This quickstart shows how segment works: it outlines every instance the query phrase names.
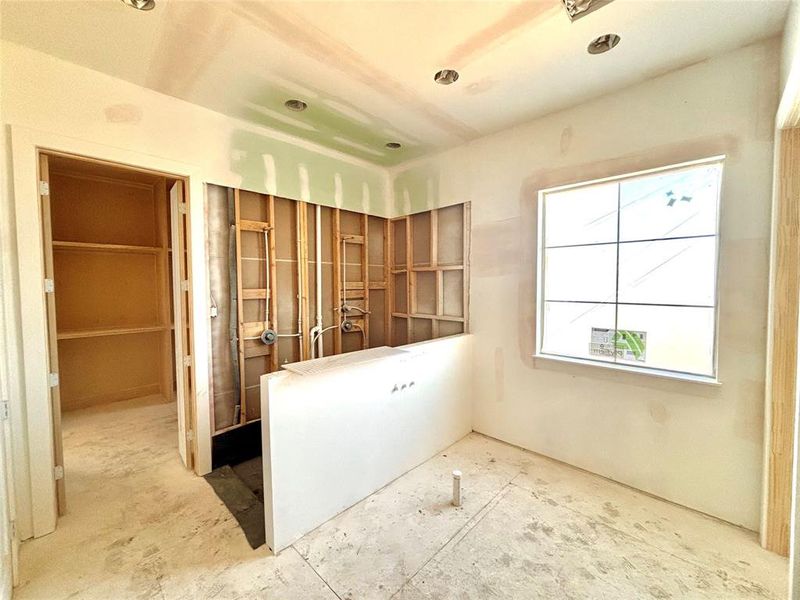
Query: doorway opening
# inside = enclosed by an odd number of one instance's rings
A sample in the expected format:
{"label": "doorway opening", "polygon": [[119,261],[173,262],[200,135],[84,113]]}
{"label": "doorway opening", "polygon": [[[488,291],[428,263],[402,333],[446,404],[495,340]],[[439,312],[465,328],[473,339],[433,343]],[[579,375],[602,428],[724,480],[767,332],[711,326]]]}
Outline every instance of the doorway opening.
{"label": "doorway opening", "polygon": [[[105,486],[104,478],[147,466],[147,460],[175,460],[178,454],[184,467],[194,469],[194,392],[192,385],[191,291],[187,181],[180,177],[64,154],[43,151],[39,153],[39,189],[42,213],[48,324],[48,342],[58,514],[65,514],[73,488],[84,505],[92,489]],[[74,483],[65,483],[74,474]]]}

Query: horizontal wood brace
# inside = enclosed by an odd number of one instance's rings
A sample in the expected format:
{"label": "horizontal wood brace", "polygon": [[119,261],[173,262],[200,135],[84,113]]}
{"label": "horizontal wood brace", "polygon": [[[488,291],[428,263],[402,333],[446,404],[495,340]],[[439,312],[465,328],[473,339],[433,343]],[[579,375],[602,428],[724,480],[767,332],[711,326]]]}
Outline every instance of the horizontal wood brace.
{"label": "horizontal wood brace", "polygon": [[240,219],[237,224],[240,230],[244,231],[248,231],[261,232],[272,229],[269,223],[261,221],[248,220]]}
{"label": "horizontal wood brace", "polygon": [[436,266],[418,266],[412,267],[412,271],[417,272],[425,272],[448,271],[463,270],[463,265],[438,265]]}
{"label": "horizontal wood brace", "polygon": [[272,345],[261,344],[257,346],[246,346],[244,350],[244,355],[246,359],[249,358],[265,356],[271,354]]}
{"label": "horizontal wood brace", "polygon": [[346,234],[342,234],[340,238],[348,243],[357,244],[364,244],[364,235]]}
{"label": "horizontal wood brace", "polygon": [[242,300],[264,300],[268,298],[267,290],[263,288],[252,288],[248,289],[242,289]]}

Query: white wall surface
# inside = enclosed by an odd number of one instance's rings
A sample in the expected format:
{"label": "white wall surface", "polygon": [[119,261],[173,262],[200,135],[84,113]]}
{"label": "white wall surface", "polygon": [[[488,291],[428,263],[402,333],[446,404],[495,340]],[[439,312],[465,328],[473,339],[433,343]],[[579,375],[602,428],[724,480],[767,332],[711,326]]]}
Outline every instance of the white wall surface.
{"label": "white wall surface", "polygon": [[[752,529],[758,529],[762,466],[768,265],[774,121],[779,89],[779,39],[759,43],[685,68],[398,169],[394,173],[395,212],[472,201],[471,330],[476,339],[474,429]],[[719,296],[719,377],[723,385],[716,387],[616,372],[597,367],[534,361],[536,208],[539,189],[721,154],[727,155],[722,188]]]}
{"label": "white wall surface", "polygon": [[408,353],[341,367],[311,375],[300,375],[282,370],[262,377],[262,438],[264,462],[264,502],[268,546],[278,552],[311,530],[447,447],[471,431],[472,381],[472,335],[461,335],[402,347]]}
{"label": "white wall surface", "polygon": [[780,88],[782,93],[777,118],[778,127],[795,127],[800,126],[800,0],[792,0],[788,13],[782,41],[781,72]]}

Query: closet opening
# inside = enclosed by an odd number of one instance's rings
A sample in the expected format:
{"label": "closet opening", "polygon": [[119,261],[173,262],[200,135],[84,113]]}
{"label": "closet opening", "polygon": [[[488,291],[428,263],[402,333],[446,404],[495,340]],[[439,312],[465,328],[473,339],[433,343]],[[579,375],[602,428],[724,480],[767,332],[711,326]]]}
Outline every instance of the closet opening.
{"label": "closet opening", "polygon": [[39,153],[39,191],[41,200],[48,323],[48,341],[58,514],[91,512],[100,509],[104,490],[114,486],[116,475],[159,468],[194,468],[194,391],[192,387],[191,273],[188,181],[180,177],[79,157],[43,151]]}

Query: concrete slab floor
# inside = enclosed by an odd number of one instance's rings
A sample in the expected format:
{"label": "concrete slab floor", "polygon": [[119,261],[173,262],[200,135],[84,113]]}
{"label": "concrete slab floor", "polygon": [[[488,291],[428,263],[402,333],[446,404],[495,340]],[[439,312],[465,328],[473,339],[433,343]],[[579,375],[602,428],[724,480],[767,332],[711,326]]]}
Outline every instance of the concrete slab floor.
{"label": "concrete slab floor", "polygon": [[[243,598],[353,600],[394,598],[398,600],[517,598],[702,599],[785,598],[788,561],[761,549],[754,534],[474,433],[310,533],[275,558],[263,548],[251,551],[240,529],[206,482],[182,469],[175,449],[176,421],[172,405],[133,401],[65,414],[64,423],[69,510],[54,534],[22,544],[20,583],[15,598],[146,599]],[[451,470],[458,468],[463,472],[464,506],[450,506]]]}

